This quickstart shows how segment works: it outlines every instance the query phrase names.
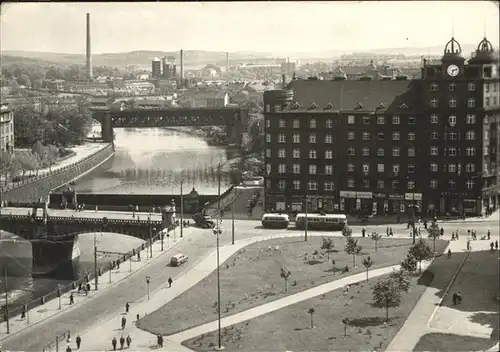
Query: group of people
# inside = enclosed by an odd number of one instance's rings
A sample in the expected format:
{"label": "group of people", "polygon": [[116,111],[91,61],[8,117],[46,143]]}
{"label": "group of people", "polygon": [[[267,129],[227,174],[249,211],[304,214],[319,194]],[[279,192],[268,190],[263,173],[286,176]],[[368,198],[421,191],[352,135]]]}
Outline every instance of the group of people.
{"label": "group of people", "polygon": [[[120,350],[123,350],[126,342],[126,344],[128,349],[129,349],[132,342],[130,335],[127,335],[126,339],[122,334],[119,340],[120,346]],[[111,342],[113,349],[113,351],[116,351],[117,347],[118,341],[114,336],[112,340]]]}

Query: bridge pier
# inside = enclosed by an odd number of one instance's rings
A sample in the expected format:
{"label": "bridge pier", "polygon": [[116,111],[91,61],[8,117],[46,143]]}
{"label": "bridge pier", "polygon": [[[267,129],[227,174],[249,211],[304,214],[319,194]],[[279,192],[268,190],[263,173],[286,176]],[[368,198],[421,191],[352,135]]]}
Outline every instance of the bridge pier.
{"label": "bridge pier", "polygon": [[114,139],[114,133],[113,129],[111,116],[110,113],[106,113],[102,118],[101,125],[102,127],[101,134],[104,142],[108,143],[112,143]]}

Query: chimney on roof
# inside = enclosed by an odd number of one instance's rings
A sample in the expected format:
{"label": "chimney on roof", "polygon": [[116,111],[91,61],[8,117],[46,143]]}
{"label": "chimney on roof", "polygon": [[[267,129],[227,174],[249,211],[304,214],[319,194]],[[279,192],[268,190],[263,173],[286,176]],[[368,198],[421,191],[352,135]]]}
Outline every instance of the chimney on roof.
{"label": "chimney on roof", "polygon": [[180,51],[180,76],[181,88],[183,87],[184,81],[184,59],[183,55],[184,55],[182,48]]}
{"label": "chimney on roof", "polygon": [[90,19],[90,13],[87,13],[86,16],[86,73],[87,79],[92,80],[93,76],[92,69],[92,63],[91,44],[91,40]]}

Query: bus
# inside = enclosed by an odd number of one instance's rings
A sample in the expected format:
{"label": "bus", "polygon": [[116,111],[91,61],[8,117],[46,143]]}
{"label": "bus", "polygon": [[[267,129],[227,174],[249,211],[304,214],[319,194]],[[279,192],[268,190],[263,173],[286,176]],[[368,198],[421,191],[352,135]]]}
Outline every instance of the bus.
{"label": "bus", "polygon": [[[341,230],[345,227],[347,223],[347,219],[346,215],[342,214],[324,214],[307,213],[307,221],[308,229],[321,230]],[[305,230],[306,217],[306,213],[300,213],[296,215],[295,224],[296,229]]]}
{"label": "bus", "polygon": [[290,222],[289,217],[290,216],[286,214],[274,213],[267,213],[262,216],[262,226],[265,228],[279,228],[284,229],[288,228],[289,222]]}

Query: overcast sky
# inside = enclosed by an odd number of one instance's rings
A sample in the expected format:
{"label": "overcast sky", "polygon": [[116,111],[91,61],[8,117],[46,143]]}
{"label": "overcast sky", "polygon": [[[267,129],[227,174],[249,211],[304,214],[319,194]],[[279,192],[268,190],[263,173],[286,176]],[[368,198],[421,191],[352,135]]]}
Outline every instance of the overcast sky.
{"label": "overcast sky", "polygon": [[439,1],[411,2],[399,1],[383,2],[372,1],[368,2],[315,2],[185,3],[45,3],[1,4],[1,49],[72,53],[85,53],[85,13],[91,13],[92,38],[92,53],[121,52],[137,50],[156,50],[167,51],[185,49],[224,51],[251,51],[281,53],[286,52],[318,52],[328,50],[363,50],[412,46],[427,47],[445,44],[451,36],[453,26],[456,39],[463,44],[476,44],[481,40],[485,32],[492,43],[497,47],[499,42],[498,7],[490,1]]}

